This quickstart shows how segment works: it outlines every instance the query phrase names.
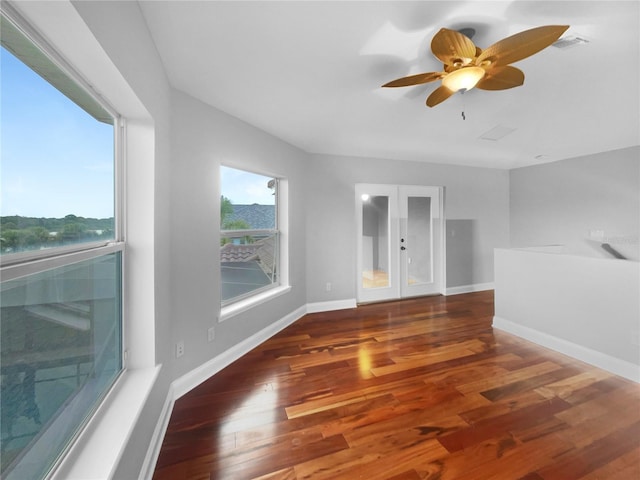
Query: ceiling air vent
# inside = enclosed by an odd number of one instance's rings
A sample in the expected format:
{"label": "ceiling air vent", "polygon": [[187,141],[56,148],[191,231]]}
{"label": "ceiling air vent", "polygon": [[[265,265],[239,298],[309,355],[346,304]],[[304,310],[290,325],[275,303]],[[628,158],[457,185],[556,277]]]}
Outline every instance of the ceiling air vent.
{"label": "ceiling air vent", "polygon": [[578,45],[590,43],[584,36],[576,35],[570,35],[565,37],[561,38],[551,45],[557,48],[564,49],[571,48]]}
{"label": "ceiling air vent", "polygon": [[498,125],[481,135],[479,138],[484,140],[497,141],[516,130],[515,128],[506,127],[505,126]]}

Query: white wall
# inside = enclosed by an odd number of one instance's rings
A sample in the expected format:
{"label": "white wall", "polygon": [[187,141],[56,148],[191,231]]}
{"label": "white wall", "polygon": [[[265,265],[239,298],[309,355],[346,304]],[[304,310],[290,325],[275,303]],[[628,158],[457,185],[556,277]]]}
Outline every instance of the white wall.
{"label": "white wall", "polygon": [[[321,155],[313,155],[306,168],[307,188],[307,214],[306,218],[307,246],[307,302],[326,302],[356,298],[356,260],[355,183],[367,183],[445,186],[445,213],[447,220],[447,239],[456,227],[456,219],[468,227],[456,233],[458,242],[447,246],[447,287],[453,287],[493,282],[493,248],[508,246],[509,237],[508,216],[508,172],[501,170],[441,165],[429,163]],[[326,292],[326,282],[332,283],[332,291]]]}
{"label": "white wall", "polygon": [[[526,251],[505,251],[496,253],[496,317],[494,325],[538,343],[563,352],[638,381],[640,312],[640,244],[640,146],[523,168],[510,170],[510,226],[512,247],[537,247],[547,245],[562,245],[558,250],[569,255]],[[616,260],[599,247],[601,243],[607,243],[631,260]]]}
{"label": "white wall", "polygon": [[634,260],[640,260],[640,147],[629,148],[535,166],[510,170],[510,216],[511,246],[524,247],[554,244],[563,244],[567,253],[601,257],[609,256],[590,238],[592,230],[602,232],[602,240]]}
{"label": "white wall", "polygon": [[640,382],[640,263],[625,260],[609,259],[512,249],[497,249],[496,254],[495,303],[494,326],[505,330],[631,379]]}

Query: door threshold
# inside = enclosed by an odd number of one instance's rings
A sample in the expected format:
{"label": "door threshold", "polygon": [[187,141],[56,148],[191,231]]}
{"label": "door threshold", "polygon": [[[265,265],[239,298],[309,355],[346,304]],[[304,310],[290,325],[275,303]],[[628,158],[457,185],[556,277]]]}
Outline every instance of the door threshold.
{"label": "door threshold", "polygon": [[444,296],[444,293],[434,293],[432,294],[428,294],[416,296],[407,297],[394,299],[378,300],[361,302],[356,303],[357,307],[370,305],[385,304],[397,302],[401,302],[413,300],[418,300],[422,298],[425,298],[439,296]]}

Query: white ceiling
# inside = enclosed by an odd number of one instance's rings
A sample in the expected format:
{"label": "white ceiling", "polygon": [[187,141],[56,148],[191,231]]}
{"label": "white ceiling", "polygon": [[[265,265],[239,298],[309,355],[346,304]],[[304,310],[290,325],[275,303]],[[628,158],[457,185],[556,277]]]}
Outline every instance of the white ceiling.
{"label": "white ceiling", "polygon": [[[319,1],[252,2],[188,1],[140,1],[140,5],[172,86],[309,152],[507,168],[543,163],[640,144],[640,10],[638,1],[536,1],[379,1],[371,2]],[[439,82],[398,89],[381,89],[383,83],[408,74],[441,70],[441,65],[430,52],[430,40],[441,27],[477,29],[472,41],[483,48],[507,36],[536,26],[565,23],[572,27],[564,34],[586,37],[590,43],[566,49],[551,47],[516,64],[526,75],[524,86],[504,91],[473,90],[455,96],[431,109],[423,102]],[[516,129],[499,141],[478,138],[496,126]]]}

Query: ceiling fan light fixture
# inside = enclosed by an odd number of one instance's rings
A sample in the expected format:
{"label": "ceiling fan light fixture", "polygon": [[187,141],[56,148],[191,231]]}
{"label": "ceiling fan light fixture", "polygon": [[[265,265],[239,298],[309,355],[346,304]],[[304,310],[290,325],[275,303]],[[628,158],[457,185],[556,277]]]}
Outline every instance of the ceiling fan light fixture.
{"label": "ceiling fan light fixture", "polygon": [[471,89],[485,76],[485,71],[483,68],[475,66],[461,68],[450,73],[442,79],[442,84],[450,90],[454,92],[462,90],[466,91]]}
{"label": "ceiling fan light fixture", "polygon": [[542,50],[555,42],[568,29],[570,25],[547,25],[523,31],[503,39],[484,49],[478,48],[469,37],[459,31],[442,28],[434,35],[431,44],[432,54],[443,63],[443,71],[421,73],[400,78],[386,83],[382,87],[406,87],[441,80],[443,84],[434,90],[425,101],[427,107],[434,107],[452,96],[455,92],[469,90],[475,87],[484,90],[504,90],[520,86],[524,83],[524,73],[510,64],[524,59]]}

